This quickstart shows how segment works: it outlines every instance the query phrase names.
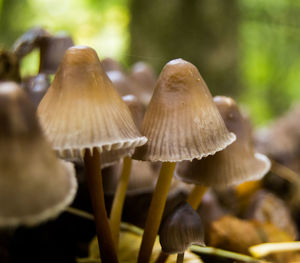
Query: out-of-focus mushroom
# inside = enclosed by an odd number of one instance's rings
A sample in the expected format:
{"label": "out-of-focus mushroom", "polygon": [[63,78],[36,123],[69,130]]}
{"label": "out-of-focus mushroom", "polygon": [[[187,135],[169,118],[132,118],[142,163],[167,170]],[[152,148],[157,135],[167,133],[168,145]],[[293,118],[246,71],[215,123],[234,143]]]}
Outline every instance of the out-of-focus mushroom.
{"label": "out-of-focus mushroom", "polygon": [[[218,97],[213,98],[224,120],[228,130],[236,134],[237,140],[225,149],[212,156],[209,156],[201,160],[194,160],[191,162],[184,162],[179,165],[176,176],[186,182],[198,185],[203,185],[218,188],[239,184],[245,181],[257,180],[263,177],[270,169],[270,162],[266,156],[254,152],[251,133],[251,127],[247,119],[241,115],[236,103],[231,98],[218,96]],[[199,201],[195,201],[194,205],[195,209],[199,205]],[[191,195],[196,194],[197,188],[195,187]]]}
{"label": "out-of-focus mushroom", "polygon": [[54,153],[43,136],[36,118],[34,106],[30,102],[25,93],[13,82],[4,82],[0,84],[0,142],[0,204],[1,208],[0,213],[0,227],[16,227],[20,225],[34,225],[51,218],[55,217],[60,213],[73,201],[77,187],[77,183],[73,166],[69,163],[57,159]]}
{"label": "out-of-focus mushroom", "polygon": [[235,135],[228,131],[220,114],[206,85],[196,67],[190,63],[181,59],[175,59],[166,64],[161,73],[156,86],[151,100],[146,112],[142,126],[142,133],[148,138],[148,142],[144,146],[136,148],[133,158],[139,160],[156,162],[157,161],[162,162],[161,170],[151,204],[149,209],[139,256],[139,262],[149,262],[153,245],[158,230],[165,204],[166,199],[171,182],[176,162],[184,160],[200,159],[208,155],[214,154],[224,148],[235,140]]}
{"label": "out-of-focus mushroom", "polygon": [[263,222],[270,223],[289,234],[292,238],[297,238],[297,229],[293,221],[289,210],[284,202],[280,199],[271,193],[261,190],[257,192],[252,197],[249,206],[244,216],[249,219],[254,219],[258,221]]}
{"label": "out-of-focus mushroom", "polygon": [[50,37],[51,35],[47,31],[40,27],[34,27],[26,32],[17,39],[13,45],[13,51],[16,56],[17,56],[18,60],[20,60],[28,54],[34,49],[39,47],[41,39],[45,37]]}
{"label": "out-of-focus mushroom", "polygon": [[134,92],[134,88],[133,90],[132,84],[128,77],[127,77],[125,73],[119,70],[114,70],[106,72],[107,75],[112,82],[114,86],[120,95],[122,96],[135,93]]}
{"label": "out-of-focus mushroom", "polygon": [[131,81],[134,88],[133,92],[144,105],[148,105],[150,101],[152,94],[154,90],[156,81],[156,77],[154,71],[151,67],[151,66],[146,63],[142,62],[137,62],[132,66],[131,71],[129,75]]}
{"label": "out-of-focus mushroom", "polygon": [[36,76],[32,77],[28,77],[22,80],[22,87],[26,92],[36,108],[39,104],[41,100],[46,93],[50,85],[50,80],[48,75],[44,74],[39,74]]}
{"label": "out-of-focus mushroom", "polygon": [[118,63],[115,59],[107,57],[108,58],[104,58],[101,62],[102,65],[104,70],[106,73],[111,71],[115,71],[124,72],[123,68],[120,63]]}
{"label": "out-of-focus mushroom", "polygon": [[39,43],[40,51],[40,60],[39,73],[51,74],[55,73],[61,61],[66,50],[70,47],[74,45],[73,41],[71,37],[65,33],[60,33],[54,36],[45,36],[41,38]]}
{"label": "out-of-focus mushroom", "polygon": [[103,262],[117,262],[116,250],[113,241],[105,208],[102,178],[100,167],[101,163],[101,155],[112,150],[121,150],[137,146],[142,145],[148,140],[145,137],[141,136],[134,124],[129,109],[115,90],[111,82],[105,73],[96,53],[93,49],[85,46],[76,46],[68,49],[65,54],[52,84],[38,107],[38,113],[40,121],[46,135],[59,155],[64,156],[65,152],[71,155],[81,155],[84,159],[88,184],[95,217],[96,227],[101,255]]}

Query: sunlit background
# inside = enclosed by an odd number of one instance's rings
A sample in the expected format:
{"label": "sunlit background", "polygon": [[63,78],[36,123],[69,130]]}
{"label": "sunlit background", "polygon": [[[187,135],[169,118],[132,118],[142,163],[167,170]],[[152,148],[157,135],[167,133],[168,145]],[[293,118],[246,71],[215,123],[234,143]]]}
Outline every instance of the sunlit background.
{"label": "sunlit background", "polygon": [[[249,113],[255,125],[262,125],[288,110],[291,105],[300,99],[300,0],[194,0],[186,1],[182,0],[166,1],[152,0],[105,0],[0,0],[0,44],[8,49],[20,35],[33,26],[41,26],[53,34],[62,31],[68,32],[73,38],[75,43],[87,45],[95,48],[101,58],[110,57],[117,59],[128,69],[136,61],[143,60],[152,65],[158,75],[165,63],[174,58],[181,57],[195,64],[206,81],[213,95],[225,94],[235,97]],[[22,61],[21,75],[36,74],[38,67],[38,53],[36,50]]]}

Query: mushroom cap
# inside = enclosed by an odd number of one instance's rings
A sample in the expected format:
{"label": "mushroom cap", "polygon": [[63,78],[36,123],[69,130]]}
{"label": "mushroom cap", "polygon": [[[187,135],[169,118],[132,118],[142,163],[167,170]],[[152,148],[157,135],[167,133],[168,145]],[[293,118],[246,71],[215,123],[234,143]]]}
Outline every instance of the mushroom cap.
{"label": "mushroom cap", "polygon": [[66,50],[70,47],[74,45],[74,43],[71,37],[66,34],[59,34],[55,36],[45,36],[41,39],[39,44],[40,48],[40,64],[39,71],[40,73],[53,74],[55,73],[61,61]]}
{"label": "mushroom cap", "polygon": [[220,114],[206,85],[196,67],[190,63],[181,59],[175,59],[166,64],[161,73],[157,83],[149,105],[146,112],[142,126],[142,133],[148,138],[148,142],[143,146],[137,148],[133,157],[135,159],[152,161],[175,162],[185,160],[200,159],[203,157],[214,154],[223,149],[235,140],[235,135],[228,131]]}
{"label": "mushroom cap", "polygon": [[183,162],[178,165],[175,175],[182,180],[188,183],[199,184],[215,187],[225,187],[229,185],[234,185],[239,184],[245,181],[257,180],[264,176],[270,169],[270,162],[268,158],[262,154],[254,152],[252,139],[251,126],[249,120],[241,114],[235,101],[229,97],[217,96],[214,100],[224,120],[228,130],[236,134],[237,140],[222,151],[217,153],[213,156],[209,156],[201,160],[194,160],[191,162]]}
{"label": "mushroom cap", "polygon": [[128,95],[126,94],[131,94],[132,92],[133,91],[131,82],[124,72],[119,70],[114,70],[106,72],[107,75],[113,84],[115,88],[121,96]]}
{"label": "mushroom cap", "polygon": [[117,71],[122,72],[124,71],[122,65],[115,60],[115,59],[108,57],[104,58],[101,62],[101,63],[105,72],[113,71]]}
{"label": "mushroom cap", "polygon": [[15,227],[19,225],[33,225],[56,216],[67,206],[73,201],[77,188],[77,182],[75,176],[75,171],[72,164],[57,159],[55,154],[42,135],[38,122],[35,116],[35,111],[34,107],[21,89],[15,83],[9,82],[0,84],[0,179],[0,227]]}
{"label": "mushroom cap", "polygon": [[190,245],[195,244],[202,246],[205,246],[204,241],[204,231],[202,222],[200,216],[188,203],[184,202],[178,205],[170,214],[166,216],[161,225],[159,233],[160,243],[164,252],[169,254],[178,253],[184,253],[188,249]]}
{"label": "mushroom cap", "polygon": [[56,74],[53,82],[40,104],[38,108],[38,114],[40,122],[47,137],[50,141],[54,149],[62,156],[68,151],[68,155],[83,156],[85,149],[97,148],[100,153],[104,151],[117,150],[125,148],[131,148],[142,145],[148,140],[141,135],[135,126],[128,108],[116,91],[104,71],[96,53],[92,48],[84,46],[74,46],[67,50]]}
{"label": "mushroom cap", "polygon": [[41,100],[46,93],[50,85],[50,79],[48,75],[42,73],[35,76],[27,77],[22,79],[22,87],[26,92],[36,108],[39,104]]}
{"label": "mushroom cap", "polygon": [[137,62],[132,66],[131,71],[129,77],[134,88],[133,91],[134,93],[144,105],[148,105],[148,104],[150,100],[155,86],[156,80],[156,76],[154,72],[154,71],[150,65],[144,62]]}

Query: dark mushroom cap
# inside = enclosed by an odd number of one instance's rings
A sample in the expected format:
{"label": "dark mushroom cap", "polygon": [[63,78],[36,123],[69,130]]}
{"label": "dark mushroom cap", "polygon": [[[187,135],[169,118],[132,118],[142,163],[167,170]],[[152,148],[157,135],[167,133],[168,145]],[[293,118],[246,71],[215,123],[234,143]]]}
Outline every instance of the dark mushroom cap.
{"label": "dark mushroom cap", "polygon": [[178,205],[170,214],[166,216],[161,225],[159,233],[160,243],[164,252],[169,254],[176,253],[184,253],[188,249],[190,245],[195,244],[205,246],[204,241],[204,231],[200,216],[188,203],[185,202]]}
{"label": "dark mushroom cap", "polygon": [[0,179],[0,227],[15,227],[19,225],[33,225],[58,215],[67,206],[73,201],[76,192],[77,186],[73,165],[57,159],[55,154],[44,138],[35,115],[35,109],[23,92],[15,83],[9,82],[5,82],[0,84]]}
{"label": "dark mushroom cap", "polygon": [[133,157],[135,159],[152,161],[175,162],[185,160],[200,159],[203,157],[214,154],[223,149],[235,140],[235,135],[228,131],[220,114],[206,85],[196,67],[190,63],[181,59],[175,59],[166,64],[161,73],[157,83],[151,100],[146,112],[142,126],[142,133],[148,138],[148,142],[143,146],[137,148]]}
{"label": "dark mushroom cap", "polygon": [[209,156],[201,160],[194,160],[191,162],[183,162],[179,164],[176,172],[176,176],[187,183],[200,184],[216,187],[224,187],[229,185],[233,185],[241,183],[245,181],[254,180],[258,180],[267,173],[270,168],[270,162],[266,156],[254,152],[251,131],[251,126],[248,119],[241,114],[235,101],[230,98],[218,96],[218,97],[213,98],[224,120],[228,130],[236,134],[237,140],[221,152],[216,153],[214,156]]}
{"label": "dark mushroom cap", "polygon": [[39,73],[54,74],[56,71],[61,61],[66,50],[70,47],[74,45],[72,38],[68,35],[64,33],[63,33],[53,36],[45,36],[41,39],[39,44],[40,48],[40,62]]}
{"label": "dark mushroom cap", "polygon": [[93,49],[85,46],[74,46],[67,50],[56,74],[53,82],[40,104],[38,108],[38,115],[42,126],[46,135],[49,139],[56,151],[63,157],[67,152],[68,155],[83,156],[85,149],[90,148],[97,148],[99,152],[131,148],[142,145],[148,140],[145,137],[141,136],[132,119],[129,109],[113,87],[111,82],[105,73],[96,53]]}
{"label": "dark mushroom cap", "polygon": [[44,74],[39,74],[36,76],[32,77],[28,77],[22,80],[22,87],[26,92],[36,108],[39,104],[41,100],[46,93],[50,85],[50,80],[48,75]]}

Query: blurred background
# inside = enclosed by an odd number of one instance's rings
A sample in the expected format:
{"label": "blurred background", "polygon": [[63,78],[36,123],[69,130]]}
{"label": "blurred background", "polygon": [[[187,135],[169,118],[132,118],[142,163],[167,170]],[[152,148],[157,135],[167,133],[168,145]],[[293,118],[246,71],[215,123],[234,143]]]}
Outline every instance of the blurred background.
{"label": "blurred background", "polygon": [[[300,81],[300,0],[191,0],[187,1],[181,0],[164,1],[154,0],[112,0],[108,1],[86,0],[0,0],[0,46],[10,49],[18,37],[34,26],[40,26],[53,33],[64,31],[70,34],[76,44],[88,45],[95,48],[101,58],[111,57],[121,62],[127,70],[136,61],[144,61],[150,64],[158,75],[162,68],[169,60],[180,57],[196,65],[214,95],[229,95],[234,97],[249,113],[255,125],[264,125],[289,109],[291,105],[300,99],[299,85]],[[34,51],[22,60],[21,69],[21,76],[38,73],[39,51]]]}

